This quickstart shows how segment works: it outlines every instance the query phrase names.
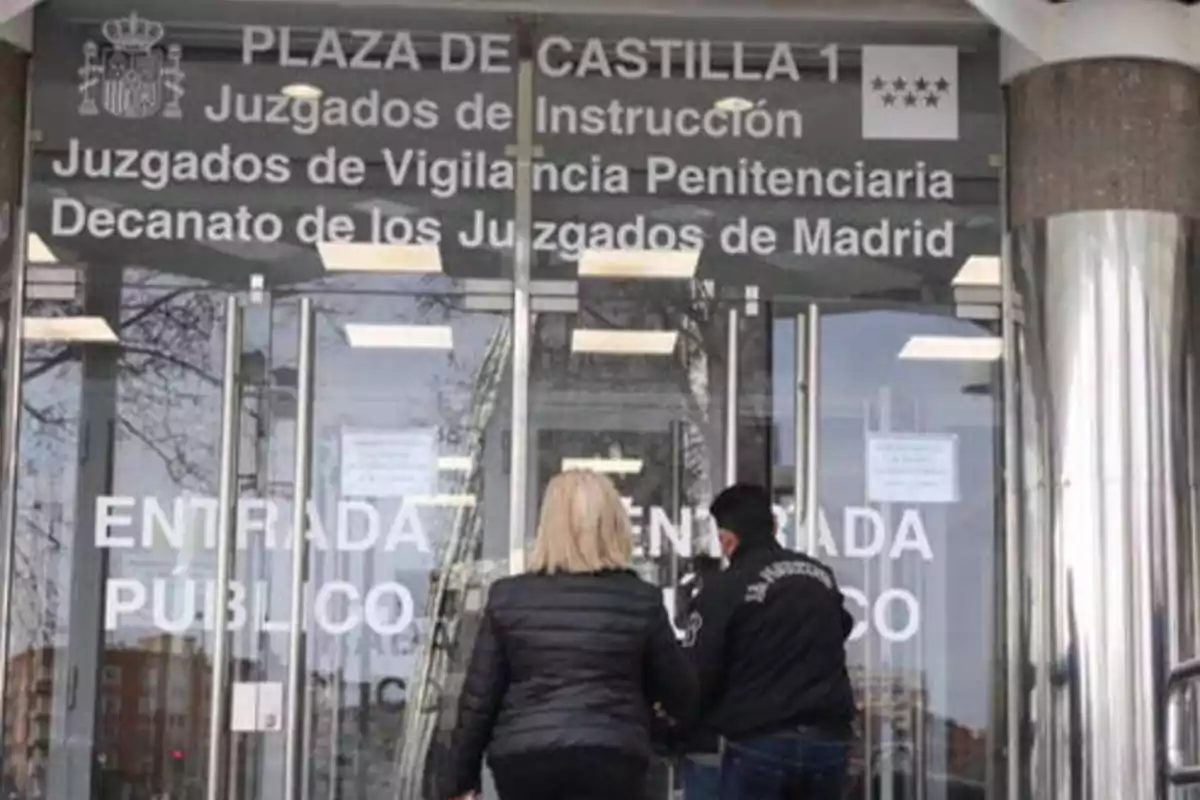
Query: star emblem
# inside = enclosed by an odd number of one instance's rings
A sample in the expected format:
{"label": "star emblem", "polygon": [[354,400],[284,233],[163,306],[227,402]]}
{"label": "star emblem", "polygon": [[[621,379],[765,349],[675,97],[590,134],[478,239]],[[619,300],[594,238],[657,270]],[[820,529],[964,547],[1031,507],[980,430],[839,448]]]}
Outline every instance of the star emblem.
{"label": "star emblem", "polygon": [[904,96],[904,102],[906,107],[915,107],[917,104],[918,98],[916,94],[911,92]]}
{"label": "star emblem", "polygon": [[897,77],[892,83],[892,87],[898,92],[904,91],[907,87],[907,81],[901,77]]}
{"label": "star emblem", "polygon": [[944,92],[948,90],[951,84],[943,77],[939,77],[934,85],[938,92]]}
{"label": "star emblem", "polygon": [[889,107],[894,106],[897,98],[895,94],[888,92],[883,95],[882,100],[885,106]]}
{"label": "star emblem", "polygon": [[939,103],[939,98],[935,93],[930,93],[925,96],[924,100],[927,107],[938,107]]}
{"label": "star emblem", "polygon": [[927,78],[921,77],[915,82],[915,86],[918,92],[924,92],[928,91],[930,83]]}
{"label": "star emblem", "polygon": [[882,77],[877,76],[872,80],[871,85],[873,90],[877,92],[882,91],[885,87],[885,82]]}

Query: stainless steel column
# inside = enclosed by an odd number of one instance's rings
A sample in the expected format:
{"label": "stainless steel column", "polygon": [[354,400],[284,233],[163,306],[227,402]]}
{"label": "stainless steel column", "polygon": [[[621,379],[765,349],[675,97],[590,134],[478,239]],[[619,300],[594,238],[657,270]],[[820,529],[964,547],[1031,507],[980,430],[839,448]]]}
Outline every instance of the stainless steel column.
{"label": "stainless steel column", "polygon": [[229,591],[235,551],[237,491],[238,447],[241,404],[242,310],[236,295],[230,295],[225,310],[226,317],[220,441],[220,463],[218,481],[217,571],[213,595],[214,609],[206,786],[206,800],[222,800],[226,795],[225,770],[228,700],[227,694],[229,670]]}
{"label": "stainless steel column", "polygon": [[1024,586],[1016,596],[1026,663],[1010,668],[1011,709],[1018,712],[1015,759],[1031,800],[1156,800],[1170,796],[1163,778],[1164,680],[1173,649],[1185,658],[1196,650],[1178,625],[1195,595],[1189,572],[1167,562],[1174,555],[1191,552],[1195,532],[1189,506],[1188,359],[1194,355],[1195,223],[1200,215],[1200,74],[1193,65],[1129,58],[1040,64],[1011,77],[1006,90],[1006,193],[1013,310],[1021,320],[1007,356],[1016,359],[1020,434],[1019,532]]}
{"label": "stainless steel column", "polygon": [[307,506],[311,491],[312,435],[314,380],[315,323],[312,299],[306,296],[300,300],[296,416],[294,456],[291,574],[286,722],[284,800],[299,800],[305,760],[302,750],[305,727],[305,678],[306,672],[305,597],[308,574]]}
{"label": "stainless steel column", "polygon": [[1172,540],[1189,538],[1186,362],[1192,348],[1188,318],[1194,312],[1188,258],[1193,226],[1179,215],[1160,211],[1115,210],[1065,213],[1026,223],[1012,232],[1013,279],[1025,313],[1020,352],[1024,523],[1029,553],[1032,689],[1029,724],[1032,797],[1050,800],[1155,800],[1166,795],[1161,773],[1163,686],[1171,624],[1169,556],[1178,549]]}

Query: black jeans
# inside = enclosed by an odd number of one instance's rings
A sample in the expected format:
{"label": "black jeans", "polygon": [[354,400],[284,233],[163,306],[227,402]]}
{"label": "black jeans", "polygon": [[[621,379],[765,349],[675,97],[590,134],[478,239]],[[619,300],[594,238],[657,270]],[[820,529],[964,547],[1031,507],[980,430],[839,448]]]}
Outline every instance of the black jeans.
{"label": "black jeans", "polygon": [[645,759],[629,756],[614,750],[598,748],[576,748],[547,751],[493,759],[488,762],[501,800],[636,800],[645,800],[648,763]]}

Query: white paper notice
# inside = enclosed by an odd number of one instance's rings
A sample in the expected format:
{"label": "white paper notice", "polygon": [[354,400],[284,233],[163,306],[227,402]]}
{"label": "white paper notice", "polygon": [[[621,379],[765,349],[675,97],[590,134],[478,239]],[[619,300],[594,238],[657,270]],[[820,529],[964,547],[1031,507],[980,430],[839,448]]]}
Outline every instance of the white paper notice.
{"label": "white paper notice", "polygon": [[283,712],[283,684],[278,682],[235,682],[232,686],[230,729],[236,732],[277,732],[282,730]]}
{"label": "white paper notice", "polygon": [[956,502],[958,498],[957,465],[957,437],[951,434],[878,434],[868,436],[866,459],[868,501],[875,503],[912,503],[945,504]]}
{"label": "white paper notice", "polygon": [[253,732],[258,730],[258,684],[253,682],[237,682],[232,685],[232,700],[230,710],[230,729],[235,732]]}
{"label": "white paper notice", "polygon": [[436,427],[394,431],[376,430],[344,430],[342,434],[342,451],[341,492],[343,497],[383,498],[433,494],[436,485],[437,471],[438,436]]}

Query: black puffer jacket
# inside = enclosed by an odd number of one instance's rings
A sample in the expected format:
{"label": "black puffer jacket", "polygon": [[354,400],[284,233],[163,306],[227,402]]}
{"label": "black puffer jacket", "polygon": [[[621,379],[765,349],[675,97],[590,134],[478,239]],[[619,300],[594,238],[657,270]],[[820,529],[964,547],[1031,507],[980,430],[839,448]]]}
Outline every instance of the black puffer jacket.
{"label": "black puffer jacket", "polygon": [[584,574],[529,574],[501,580],[492,586],[461,696],[459,716],[451,748],[449,786],[451,798],[479,789],[483,752],[494,758],[579,747],[612,749],[628,755],[650,757],[652,705],[659,701],[674,718],[688,715],[697,693],[696,679],[668,621],[660,591],[626,570]]}

